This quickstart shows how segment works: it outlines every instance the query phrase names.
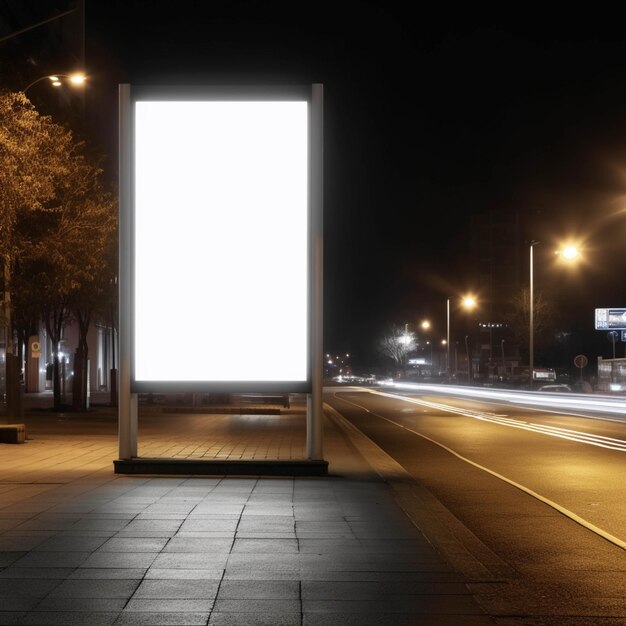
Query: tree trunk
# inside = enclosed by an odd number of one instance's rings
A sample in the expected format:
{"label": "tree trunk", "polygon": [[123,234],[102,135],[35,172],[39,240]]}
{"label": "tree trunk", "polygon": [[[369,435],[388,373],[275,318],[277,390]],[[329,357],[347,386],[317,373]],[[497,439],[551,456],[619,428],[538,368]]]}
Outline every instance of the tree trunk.
{"label": "tree trunk", "polygon": [[85,411],[87,410],[88,346],[87,336],[90,323],[91,313],[76,310],[76,318],[78,323],[79,331],[78,347],[75,353],[74,371],[73,392],[73,408],[77,411]]}
{"label": "tree trunk", "polygon": [[84,354],[80,346],[75,350],[74,361],[74,374],[72,384],[72,407],[74,411],[84,411],[86,407],[85,397],[83,393],[84,383]]}
{"label": "tree trunk", "polygon": [[61,390],[61,371],[59,357],[59,345],[64,324],[66,309],[64,305],[52,308],[45,312],[44,317],[48,334],[54,350],[53,357],[53,407],[55,411],[60,411],[63,407],[63,400]]}
{"label": "tree trunk", "polygon": [[60,370],[60,364],[59,360],[58,349],[54,352],[53,361],[53,409],[56,411],[60,411],[62,408],[61,387]]}

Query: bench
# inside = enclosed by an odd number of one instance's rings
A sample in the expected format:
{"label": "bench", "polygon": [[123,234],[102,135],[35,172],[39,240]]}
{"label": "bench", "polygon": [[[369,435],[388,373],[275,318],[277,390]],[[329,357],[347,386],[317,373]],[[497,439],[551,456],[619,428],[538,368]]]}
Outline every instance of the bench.
{"label": "bench", "polygon": [[4,443],[15,444],[24,443],[26,438],[25,425],[23,424],[0,424],[0,443]]}
{"label": "bench", "polygon": [[251,403],[274,404],[281,404],[285,408],[290,408],[290,398],[289,394],[249,394],[243,393],[245,394],[239,394],[239,403]]}

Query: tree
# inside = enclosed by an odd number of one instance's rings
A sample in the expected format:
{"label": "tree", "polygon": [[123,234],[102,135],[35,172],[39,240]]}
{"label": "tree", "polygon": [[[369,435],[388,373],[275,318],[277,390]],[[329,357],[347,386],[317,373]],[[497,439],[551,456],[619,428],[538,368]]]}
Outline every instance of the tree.
{"label": "tree", "polygon": [[415,333],[409,331],[406,327],[396,326],[392,326],[388,333],[381,338],[378,345],[379,352],[384,356],[393,360],[396,366],[404,372],[406,369],[407,357],[417,346]]}
{"label": "tree", "polygon": [[114,283],[117,267],[116,261],[117,243],[117,219],[116,204],[112,196],[103,191],[97,179],[95,187],[76,217],[82,235],[89,237],[89,246],[77,244],[75,248],[74,266],[75,287],[70,297],[71,309],[79,330],[79,343],[75,358],[74,371],[73,405],[76,410],[86,410],[88,349],[87,334],[94,315],[107,316],[107,304],[110,300],[111,287]]}
{"label": "tree", "polygon": [[[115,198],[104,188],[99,160],[87,151],[85,144],[76,141],[69,130],[52,122],[51,118],[40,116],[22,93],[1,93],[0,98],[0,240],[3,265],[5,318],[8,327],[7,356],[13,353],[13,332],[17,329],[21,345],[41,319],[45,324],[53,349],[53,384],[55,409],[61,406],[59,347],[63,329],[72,316],[79,328],[79,345],[76,353],[74,398],[76,408],[85,408],[86,393],[87,334],[91,320],[113,282],[117,221]],[[16,298],[19,310],[14,316],[11,297],[14,285],[20,290]],[[19,397],[19,385],[11,393]]]}
{"label": "tree", "polygon": [[[530,294],[529,289],[525,288],[510,300],[505,319],[511,330],[522,346],[529,346],[530,316]],[[555,316],[555,308],[540,292],[534,291],[533,316],[533,336],[535,344],[539,347],[546,340],[554,324]]]}
{"label": "tree", "polygon": [[[86,155],[84,143],[75,143],[67,158],[68,177],[57,182],[55,211],[49,211],[45,233],[35,245],[33,254],[40,271],[34,275],[43,298],[41,302],[42,316],[53,345],[58,347],[63,327],[71,319],[78,324],[79,342],[74,362],[73,405],[76,410],[84,410],[86,406],[88,345],[87,334],[94,313],[99,307],[110,284],[114,269],[110,263],[116,243],[117,218],[114,197],[104,189],[101,180],[102,171],[96,161]],[[55,409],[61,406],[58,348],[53,361],[53,380]]]}
{"label": "tree", "polygon": [[66,156],[72,141],[71,133],[52,122],[51,118],[39,115],[23,93],[0,92],[0,245],[3,269],[4,312],[6,325],[7,399],[10,417],[19,393],[19,380],[17,376],[17,364],[14,358],[12,307],[12,277],[16,259],[28,256],[33,248],[28,237],[19,236],[19,226],[35,211],[46,213],[55,197],[58,181],[68,175]]}

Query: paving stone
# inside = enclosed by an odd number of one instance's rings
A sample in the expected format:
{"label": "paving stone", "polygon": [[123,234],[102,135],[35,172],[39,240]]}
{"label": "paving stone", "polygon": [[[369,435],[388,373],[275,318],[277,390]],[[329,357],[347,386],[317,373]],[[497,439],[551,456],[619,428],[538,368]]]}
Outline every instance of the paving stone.
{"label": "paving stone", "polygon": [[247,612],[225,612],[227,613],[213,611],[208,622],[209,626],[301,626],[301,616],[299,612],[289,613],[256,613],[252,614]]}
{"label": "paving stone", "polygon": [[77,536],[69,535],[56,535],[40,543],[32,550],[37,551],[55,552],[94,551],[107,541],[106,537]]}
{"label": "paving stone", "polygon": [[142,581],[140,585],[134,593],[133,599],[142,598],[171,599],[214,599],[217,594],[219,583],[218,581],[197,579],[152,579]]}
{"label": "paving stone", "polygon": [[59,580],[41,579],[0,579],[0,604],[4,604],[4,599],[11,598],[41,598],[48,594],[53,589],[60,584]]}
{"label": "paving stone", "polygon": [[36,607],[37,612],[45,611],[48,612],[112,612],[118,612],[122,610],[126,604],[126,599],[120,598],[95,598],[91,597],[87,598],[65,598],[49,597],[42,600]]}
{"label": "paving stone", "polygon": [[200,552],[213,553],[223,553],[228,554],[231,550],[233,542],[232,538],[228,538],[220,539],[204,537],[184,537],[176,536],[170,540],[164,548],[164,552],[183,553],[196,553]]}
{"label": "paving stone", "polygon": [[217,598],[214,607],[214,611],[220,613],[228,612],[243,613],[273,613],[277,614],[290,613],[300,613],[300,601],[297,599],[290,600],[282,599],[261,599],[255,598],[223,599]]}
{"label": "paving stone", "polygon": [[10,566],[0,571],[0,579],[65,579],[71,576],[77,569],[73,567],[65,568],[24,568]]}
{"label": "paving stone", "polygon": [[31,550],[46,540],[46,536],[30,535],[24,536],[4,534],[4,535],[0,537],[0,551],[4,552],[7,551],[14,551],[18,552]]}
{"label": "paving stone", "polygon": [[61,568],[74,567],[78,567],[88,559],[92,552],[29,552],[13,563],[13,567],[36,568],[52,568],[56,567]]}
{"label": "paving stone", "polygon": [[169,540],[161,537],[157,538],[146,538],[142,537],[130,538],[125,538],[115,537],[108,540],[99,547],[99,552],[128,552],[132,553],[149,552],[156,553],[162,550]]}
{"label": "paving stone", "polygon": [[18,624],[26,624],[30,626],[53,626],[57,625],[68,626],[112,626],[119,615],[118,611],[113,612],[79,611],[72,612],[58,611],[31,611],[21,617],[21,621],[14,622]]}
{"label": "paving stone", "polygon": [[193,553],[161,553],[153,560],[152,567],[159,569],[175,569],[179,568],[184,569],[224,569],[228,558],[228,554],[204,553],[195,554]]}
{"label": "paving stone", "polygon": [[214,600],[210,599],[137,599],[134,598],[129,601],[124,610],[129,612],[188,613],[208,612],[212,609]]}
{"label": "paving stone", "polygon": [[195,626],[206,625],[209,619],[210,612],[203,613],[183,612],[164,613],[146,612],[143,613],[137,612],[123,611],[115,622],[115,626]]}
{"label": "paving stone", "polygon": [[54,588],[48,595],[49,598],[130,598],[138,587],[139,581],[135,580],[97,579],[71,579],[63,582]]}
{"label": "paving stone", "polygon": [[298,581],[290,580],[279,581],[257,580],[224,580],[220,583],[218,600],[235,599],[288,599],[299,600],[300,596],[300,585]]}
{"label": "paving stone", "polygon": [[129,580],[142,580],[147,572],[147,568],[77,568],[71,572],[71,574],[65,577],[69,579],[94,580],[100,579]]}
{"label": "paving stone", "polygon": [[81,567],[88,568],[149,568],[157,556],[157,553],[142,552],[136,553],[97,552],[90,555],[81,563]]}
{"label": "paving stone", "polygon": [[294,539],[257,539],[249,539],[237,537],[232,548],[232,553],[268,553],[272,554],[281,553],[298,553],[298,542]]}
{"label": "paving stone", "polygon": [[16,597],[14,598],[0,598],[0,617],[5,611],[9,612],[28,611],[34,608],[42,599],[38,597]]}
{"label": "paving stone", "polygon": [[153,567],[148,569],[145,575],[145,579],[181,579],[204,580],[215,580],[220,581],[223,577],[224,573],[224,569],[217,569],[213,570],[209,569],[161,569]]}

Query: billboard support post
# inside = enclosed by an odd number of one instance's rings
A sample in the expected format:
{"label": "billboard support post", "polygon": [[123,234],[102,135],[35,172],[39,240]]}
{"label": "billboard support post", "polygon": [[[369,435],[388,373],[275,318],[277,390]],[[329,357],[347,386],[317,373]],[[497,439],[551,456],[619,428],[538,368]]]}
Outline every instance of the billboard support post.
{"label": "billboard support post", "polygon": [[323,309],[323,131],[323,84],[313,84],[311,103],[311,180],[311,243],[312,247],[311,278],[312,283],[311,324],[311,390],[310,399],[307,403],[307,430],[306,437],[307,459],[312,460],[323,460]]}
{"label": "billboard support post", "polygon": [[119,89],[119,174],[120,178],[119,195],[119,265],[120,275],[118,279],[119,291],[119,384],[118,413],[119,427],[118,432],[119,458],[127,460],[137,456],[137,394],[131,394],[131,371],[130,367],[131,351],[131,185],[132,168],[131,131],[131,101],[129,84],[120,84]]}
{"label": "billboard support post", "polygon": [[[154,460],[138,458],[138,393],[184,393],[246,391],[307,393],[306,460],[281,462],[262,468],[263,473],[306,472],[315,475],[328,472],[323,456],[323,92],[322,84],[266,87],[244,86],[134,86],[119,85],[119,407],[119,459],[115,462],[116,472],[138,473]],[[175,368],[171,368],[173,347],[154,341],[183,305],[188,326],[201,329],[197,347]],[[275,307],[271,292],[262,287],[270,281],[292,286],[290,307]],[[203,460],[200,473],[223,470],[224,461]],[[164,301],[158,288],[166,277],[175,294]],[[246,315],[252,294],[261,313],[251,322]],[[228,474],[250,469],[230,461]],[[150,466],[151,474],[156,466],[171,470],[173,459]],[[211,235],[211,246],[206,245],[207,232]],[[213,293],[220,292],[218,307]]]}

